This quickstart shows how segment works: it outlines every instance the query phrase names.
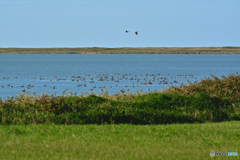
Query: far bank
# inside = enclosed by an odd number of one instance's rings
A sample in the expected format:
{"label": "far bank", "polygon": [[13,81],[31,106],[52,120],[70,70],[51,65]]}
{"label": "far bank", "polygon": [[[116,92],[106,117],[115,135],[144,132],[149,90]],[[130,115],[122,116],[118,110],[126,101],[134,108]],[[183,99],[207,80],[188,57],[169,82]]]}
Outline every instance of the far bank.
{"label": "far bank", "polygon": [[230,47],[142,47],[132,48],[128,47],[120,48],[107,48],[95,47],[73,48],[0,48],[0,54],[2,53],[21,54],[25,53],[26,54],[240,54],[240,47],[232,47],[228,46]]}

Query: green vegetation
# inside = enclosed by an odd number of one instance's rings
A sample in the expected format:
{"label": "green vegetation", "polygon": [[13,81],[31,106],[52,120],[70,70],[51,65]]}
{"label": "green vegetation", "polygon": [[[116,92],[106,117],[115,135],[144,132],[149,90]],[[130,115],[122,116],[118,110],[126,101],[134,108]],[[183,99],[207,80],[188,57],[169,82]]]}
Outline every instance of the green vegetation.
{"label": "green vegetation", "polygon": [[[210,159],[210,151],[221,152],[240,152],[239,145],[240,147],[240,123],[236,121],[231,122],[197,124],[185,124],[163,125],[131,125],[127,124],[113,125],[26,125],[4,125],[0,126],[0,155],[1,159],[45,159],[79,159],[83,160],[88,159],[106,159],[111,160],[116,159],[120,159],[124,160],[129,159],[147,159],[192,159],[197,160]],[[236,157],[228,157],[227,159],[239,159],[239,155]],[[225,157],[215,157],[212,159],[226,159]]]}
{"label": "green vegetation", "polygon": [[211,80],[210,78],[201,80],[199,83],[189,83],[189,85],[183,85],[176,87],[171,87],[164,92],[172,93],[176,93],[182,95],[195,95],[200,92],[203,92],[208,94],[212,97],[217,97],[223,100],[226,100],[232,103],[239,103],[240,97],[240,76],[237,72],[237,75],[231,74],[228,76],[222,76],[219,78],[211,74],[212,78]]}
{"label": "green vegetation", "polygon": [[42,124],[46,123],[51,124],[161,124],[184,123],[192,123],[215,122],[234,120],[240,120],[240,90],[239,86],[240,82],[240,74],[218,78],[214,76],[212,79],[205,79],[198,83],[194,83],[187,85],[182,85],[178,87],[172,87],[162,92],[153,92],[145,94],[119,94],[111,96],[107,95],[98,96],[94,95],[83,96],[78,96],[70,95],[64,96],[64,92],[61,96],[39,95],[30,96],[26,95],[20,95],[13,99],[4,100],[0,100],[0,124]]}
{"label": "green vegetation", "polygon": [[53,54],[240,54],[240,47],[235,47],[227,46],[225,47],[147,47],[127,48],[128,47],[122,48],[102,48],[98,47],[80,48],[0,48],[0,53],[25,53],[34,54],[38,53]]}
{"label": "green vegetation", "polygon": [[[32,96],[26,95],[20,95],[14,99],[0,100],[0,159],[115,159],[210,159],[210,152],[240,152],[239,148],[240,144],[240,122],[235,120],[240,120],[240,104],[239,97],[240,75],[233,75],[218,77],[212,76],[212,79],[205,79],[198,83],[192,83],[175,87],[171,87],[161,92],[153,92],[145,94],[139,94],[96,95],[69,96],[37,95]],[[238,160],[239,156],[230,158]]]}

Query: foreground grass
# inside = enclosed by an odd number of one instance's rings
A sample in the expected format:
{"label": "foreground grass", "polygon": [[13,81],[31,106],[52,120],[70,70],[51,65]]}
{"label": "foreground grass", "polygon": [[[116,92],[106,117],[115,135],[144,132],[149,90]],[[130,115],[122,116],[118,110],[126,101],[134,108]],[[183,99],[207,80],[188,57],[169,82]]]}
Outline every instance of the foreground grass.
{"label": "foreground grass", "polygon": [[[240,140],[240,122],[233,121],[231,122],[197,124],[185,124],[163,125],[130,125],[126,124],[114,125],[26,125],[8,125],[0,126],[0,155],[1,159],[125,159],[200,159],[211,159],[210,154],[211,151],[220,152],[236,152],[240,153]],[[229,157],[227,158],[235,159],[240,158],[239,157]],[[219,156],[214,158],[221,159]]]}
{"label": "foreground grass", "polygon": [[240,54],[240,47],[232,47],[228,46],[230,47],[139,47],[133,48],[129,47],[121,48],[110,48],[92,47],[86,48],[88,47],[82,48],[0,48],[0,53],[28,53],[32,54],[37,53],[41,53],[54,54],[58,53],[67,54]]}

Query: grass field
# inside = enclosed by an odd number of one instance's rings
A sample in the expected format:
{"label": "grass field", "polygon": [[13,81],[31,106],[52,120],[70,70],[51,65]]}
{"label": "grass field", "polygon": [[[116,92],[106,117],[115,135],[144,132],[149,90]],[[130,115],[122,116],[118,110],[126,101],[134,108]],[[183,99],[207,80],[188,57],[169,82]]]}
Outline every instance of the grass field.
{"label": "grass field", "polygon": [[233,47],[229,46],[227,47],[149,47],[123,48],[102,48],[98,47],[80,48],[0,48],[0,53],[25,53],[34,54],[38,53],[53,54],[240,54],[240,47]]}
{"label": "grass field", "polygon": [[[0,158],[3,159],[85,159],[124,159],[122,160],[131,159],[197,159],[201,160],[206,159],[213,159],[210,155],[210,151],[221,152],[236,152],[240,153],[240,122],[236,121],[230,122],[213,123],[197,124],[184,124],[162,125],[130,125],[126,124],[114,125],[25,125],[6,125],[0,126]],[[232,159],[239,159],[239,156],[235,157],[227,157]],[[225,159],[226,157],[214,157],[217,159]]]}

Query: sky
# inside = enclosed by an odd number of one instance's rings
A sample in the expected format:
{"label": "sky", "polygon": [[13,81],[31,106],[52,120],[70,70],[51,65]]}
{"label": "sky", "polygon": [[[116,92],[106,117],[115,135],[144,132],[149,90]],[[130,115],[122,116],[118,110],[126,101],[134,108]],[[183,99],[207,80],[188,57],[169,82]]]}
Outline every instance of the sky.
{"label": "sky", "polygon": [[[32,48],[69,47],[108,47],[112,48],[117,47],[211,47],[234,46],[240,46],[240,0],[0,0],[0,48],[7,48],[11,47]],[[140,33],[137,35],[133,34],[136,30]],[[128,33],[124,32],[127,30],[131,31]]]}

